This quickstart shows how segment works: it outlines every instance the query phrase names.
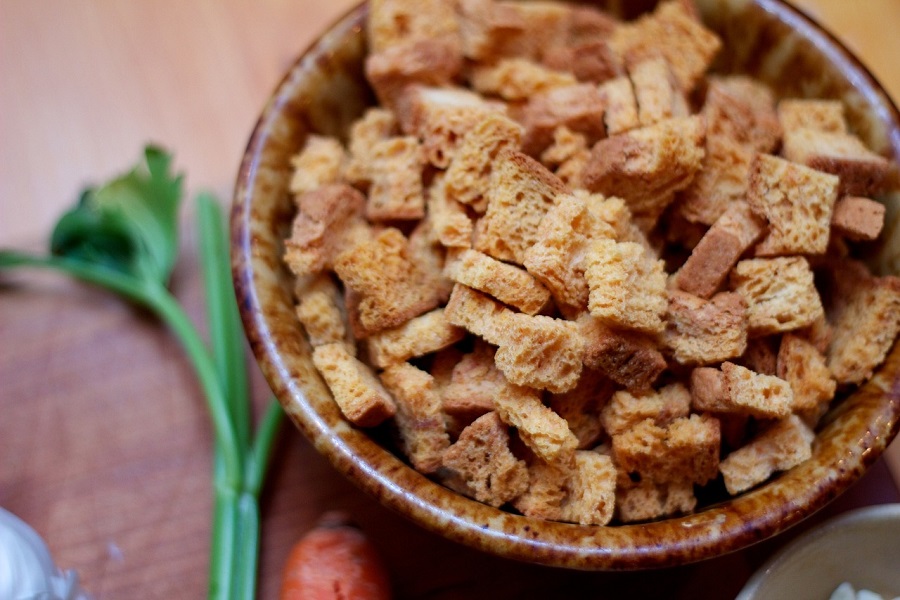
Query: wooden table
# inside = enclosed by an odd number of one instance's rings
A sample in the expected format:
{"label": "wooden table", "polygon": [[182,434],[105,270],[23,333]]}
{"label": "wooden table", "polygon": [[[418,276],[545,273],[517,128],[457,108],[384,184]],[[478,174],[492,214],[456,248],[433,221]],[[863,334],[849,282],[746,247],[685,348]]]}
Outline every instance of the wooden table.
{"label": "wooden table", "polygon": [[[86,588],[97,598],[197,598],[205,595],[210,512],[211,432],[199,389],[177,343],[146,314],[100,291],[54,275],[20,272],[0,280],[0,504],[25,519],[44,537],[61,567],[77,569]],[[135,163],[146,141],[155,141],[175,151],[177,167],[187,173],[189,193],[208,188],[228,202],[239,160],[257,113],[284,70],[321,29],[354,1],[223,0],[128,2],[113,0],[3,0],[0,4],[0,245],[38,249],[60,211],[72,203],[82,186],[108,178]],[[666,590],[671,597],[733,597],[755,566],[796,531],[744,552],[693,567],[654,572],[653,576],[574,573],[530,566],[481,555],[431,535],[386,510],[345,481],[292,427],[281,438],[264,499],[260,598],[275,598],[279,572],[288,548],[328,508],[348,509],[384,552],[400,598],[559,597],[561,593],[629,591],[629,598]],[[804,0],[799,3],[832,27],[865,60],[895,98],[900,98],[900,73],[893,61],[900,53],[900,5],[894,0],[845,3],[838,0]],[[888,468],[900,464],[900,448],[896,442],[859,484],[806,526],[851,506],[900,500]],[[202,297],[190,228],[183,231],[184,254],[173,278],[173,290],[201,323]],[[259,405],[267,396],[266,385],[255,372],[254,391]],[[190,201],[184,208],[190,225]]]}

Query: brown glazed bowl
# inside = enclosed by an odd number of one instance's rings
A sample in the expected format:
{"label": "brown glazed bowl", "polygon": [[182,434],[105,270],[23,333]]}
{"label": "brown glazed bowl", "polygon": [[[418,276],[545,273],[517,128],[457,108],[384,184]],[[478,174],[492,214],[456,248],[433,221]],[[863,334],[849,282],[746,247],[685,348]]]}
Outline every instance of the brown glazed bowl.
{"label": "brown glazed bowl", "polygon": [[[884,451],[900,426],[900,346],[895,346],[880,371],[856,392],[839,403],[821,422],[810,460],[743,495],[699,510],[694,514],[642,524],[600,527],[542,521],[505,512],[463,497],[421,475],[370,436],[346,422],[311,362],[311,351],[294,313],[293,280],[282,261],[283,241],[289,234],[295,208],[287,188],[291,175],[290,157],[300,149],[310,131],[340,136],[373,100],[363,75],[366,6],[362,5],[347,14],[306,51],[289,71],[264,108],[247,147],[237,181],[232,216],[233,274],[244,325],[254,353],[269,383],[293,422],[336,469],[380,502],[434,533],[495,555],[547,565],[586,570],[629,570],[679,565],[735,551],[775,535],[814,513],[853,484]],[[900,115],[872,75],[834,38],[797,10],[777,0],[696,0],[704,21],[723,38],[724,46],[716,71],[748,73],[769,83],[779,96],[837,98],[845,103],[851,128],[872,148],[900,163]],[[897,227],[900,199],[897,194],[880,199],[888,205],[887,241],[871,259],[880,272],[900,272],[900,231]],[[630,12],[654,3],[609,1],[598,5],[627,5]]]}

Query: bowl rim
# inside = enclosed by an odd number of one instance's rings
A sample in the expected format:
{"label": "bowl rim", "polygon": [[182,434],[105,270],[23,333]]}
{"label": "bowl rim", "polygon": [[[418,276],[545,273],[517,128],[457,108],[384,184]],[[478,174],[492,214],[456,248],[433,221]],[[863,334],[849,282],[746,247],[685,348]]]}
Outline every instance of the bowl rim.
{"label": "bowl rim", "polygon": [[[339,472],[382,504],[432,532],[468,546],[500,556],[552,566],[586,570],[632,570],[682,565],[737,551],[782,532],[816,512],[848,488],[877,459],[900,428],[900,367],[887,374],[880,372],[840,405],[829,428],[842,421],[851,406],[865,407],[871,418],[860,433],[854,449],[839,458],[843,467],[824,478],[809,465],[797,467],[748,492],[695,513],[651,522],[600,527],[538,520],[505,512],[463,497],[423,476],[346,422],[331,423],[314,412],[301,384],[280,352],[271,318],[261,303],[259,286],[273,286],[264,273],[274,268],[259,253],[253,227],[253,195],[259,168],[259,157],[282,106],[290,99],[291,87],[309,54],[325,49],[332,40],[359,27],[368,7],[363,2],[350,10],[301,53],[279,83],[254,126],[238,171],[231,214],[232,242],[232,275],[241,316],[251,348],[270,386],[297,427]],[[900,162],[900,113],[875,77],[838,39],[805,14],[782,0],[754,0],[762,9],[799,30],[833,55],[860,77],[860,84],[890,114],[879,114],[882,121],[895,123],[888,140],[895,162]],[[806,486],[800,495],[788,492],[800,482]],[[892,351],[900,364],[900,343]],[[783,499],[774,510],[770,498]],[[411,484],[422,493],[412,494]]]}

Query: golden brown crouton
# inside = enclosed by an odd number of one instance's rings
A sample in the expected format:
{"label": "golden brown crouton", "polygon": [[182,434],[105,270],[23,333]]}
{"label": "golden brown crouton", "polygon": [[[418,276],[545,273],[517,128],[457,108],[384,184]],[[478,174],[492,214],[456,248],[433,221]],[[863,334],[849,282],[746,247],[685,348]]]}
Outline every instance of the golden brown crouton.
{"label": "golden brown crouton", "polygon": [[348,143],[350,158],[346,168],[345,176],[350,183],[362,187],[367,187],[371,180],[371,149],[377,142],[396,135],[399,130],[394,114],[389,110],[378,107],[369,107],[358,120],[354,121],[350,128]]}
{"label": "golden brown crouton", "polygon": [[791,413],[794,402],[792,390],[788,382],[778,377],[756,373],[745,367],[729,362],[724,362],[720,369],[705,367],[695,368],[691,374],[691,384],[692,406],[695,410],[716,413],[734,413],[768,419],[785,417]]}
{"label": "golden brown crouton", "polygon": [[570,188],[582,188],[581,178],[584,168],[590,156],[586,138],[583,134],[576,133],[563,126],[554,130],[552,143],[540,154],[540,162],[546,166]]}
{"label": "golden brown crouton", "polygon": [[473,89],[483,94],[497,96],[508,101],[526,100],[534,95],[556,87],[569,86],[578,83],[571,73],[554,70],[523,58],[506,58],[492,64],[478,65],[473,68],[470,78]]}
{"label": "golden brown crouton", "polygon": [[292,272],[299,277],[318,273],[332,266],[335,256],[349,246],[369,236],[369,226],[362,217],[366,199],[360,192],[346,184],[329,184],[297,196],[299,211],[294,219],[291,237],[285,241],[285,260]]}
{"label": "golden brown crouton", "polygon": [[496,367],[494,360],[495,348],[483,342],[476,342],[473,351],[464,355],[453,368],[450,381],[443,390],[443,409],[446,413],[465,420],[470,421],[494,409],[494,399],[502,386],[508,385],[504,376]]}
{"label": "golden brown crouton", "polygon": [[589,145],[606,135],[603,118],[604,102],[596,85],[585,83],[575,83],[566,86],[558,86],[532,95],[524,108],[523,115],[521,119],[526,131],[522,141],[522,151],[531,156],[538,156],[552,143],[554,130],[563,125],[571,130],[585,135]]}
{"label": "golden brown crouton", "polygon": [[540,391],[529,387],[507,384],[499,389],[494,401],[497,413],[506,424],[516,429],[519,436],[535,455],[547,463],[570,464],[574,458],[574,454],[578,444],[577,439],[569,429],[566,421],[542,403]]}
{"label": "golden brown crouton", "polygon": [[486,62],[507,56],[514,56],[518,54],[517,43],[523,35],[526,26],[524,17],[511,5],[490,0],[458,0],[457,10],[464,55],[468,58],[480,62]]}
{"label": "golden brown crouton", "polygon": [[614,136],[640,126],[637,101],[631,79],[624,75],[609,79],[602,83],[598,88],[604,108],[604,123],[608,136]]}
{"label": "golden brown crouton", "polygon": [[762,82],[746,76],[734,75],[710,78],[703,107],[701,113],[706,119],[708,136],[719,135],[727,137],[751,151],[766,153],[774,152],[780,143],[782,130],[775,106],[774,96],[771,90]]}
{"label": "golden brown crouton", "polygon": [[575,463],[567,483],[567,494],[561,505],[560,519],[568,522],[600,526],[608,524],[613,517],[615,508],[616,470],[611,457],[594,451],[581,450],[575,452]]}
{"label": "golden brown crouton", "polygon": [[377,332],[399,326],[410,319],[437,307],[440,300],[440,291],[419,265],[411,259],[406,237],[398,229],[388,228],[379,233],[373,240],[358,244],[338,255],[334,262],[334,269],[348,290],[357,295],[354,310],[355,319],[350,320],[357,338],[362,338]]}
{"label": "golden brown crouton", "polygon": [[431,86],[452,85],[460,74],[463,64],[461,41],[458,35],[446,34],[440,37],[416,39],[399,43],[367,56],[364,67],[366,76],[382,106],[394,106],[397,97],[406,86],[416,83]]}
{"label": "golden brown crouton", "polygon": [[530,517],[548,520],[562,520],[562,504],[566,497],[566,485],[572,474],[571,466],[547,463],[540,460],[534,460],[528,466],[528,487],[526,491],[512,501],[513,507],[524,515]]}
{"label": "golden brown crouton", "polygon": [[293,173],[289,186],[290,192],[298,195],[312,191],[323,185],[337,183],[341,180],[348,158],[345,149],[337,139],[331,137],[309,134],[300,152],[291,158]]}
{"label": "golden brown crouton", "polygon": [[517,266],[502,262],[480,252],[470,249],[451,255],[445,267],[445,274],[452,280],[485,293],[529,315],[537,314],[550,301],[550,292],[527,271]]}
{"label": "golden brown crouton", "polygon": [[759,434],[747,444],[731,453],[721,462],[720,467],[727,491],[733,495],[743,492],[768,479],[774,472],[787,470],[807,460],[811,455],[811,444],[815,434],[795,414],[778,421]]}
{"label": "golden brown crouton", "polygon": [[838,195],[838,177],[771,155],[757,154],[751,165],[747,197],[747,201],[753,211],[768,222],[767,233],[755,250],[758,256],[771,256],[791,254],[823,254],[827,248],[833,207]]}
{"label": "golden brown crouton", "polygon": [[638,392],[646,391],[666,368],[667,364],[654,339],[646,335],[630,330],[617,330],[609,327],[595,317],[586,314],[577,321],[585,344],[584,364],[587,368],[597,370],[628,390]]}
{"label": "golden brown crouton", "polygon": [[870,197],[886,191],[896,174],[895,168],[888,159],[871,151],[857,136],[847,133],[835,133],[807,128],[793,130],[785,133],[782,154],[787,159],[807,166],[813,169],[838,176],[840,180],[839,190],[842,195],[857,195]]}
{"label": "golden brown crouton", "polygon": [[449,322],[457,326],[462,327],[492,344],[498,345],[504,338],[502,321],[507,313],[513,312],[501,303],[487,295],[461,284],[455,284],[449,299],[445,307],[445,315]]}
{"label": "golden brown crouton", "polygon": [[352,355],[356,356],[356,347],[350,330],[346,322],[346,317],[341,300],[341,294],[333,280],[329,274],[321,274],[315,278],[303,289],[296,307],[296,315],[303,326],[311,345],[316,346],[337,342],[344,342],[348,350]]}
{"label": "golden brown crouton", "polygon": [[397,363],[381,373],[380,377],[385,387],[393,396],[397,407],[395,419],[400,435],[402,450],[416,470],[425,473],[434,473],[442,464],[443,453],[449,446],[450,442],[441,408],[441,398],[432,376],[408,363]]}
{"label": "golden brown crouton", "polygon": [[650,391],[644,394],[635,395],[625,390],[616,391],[601,412],[600,419],[604,429],[610,435],[619,435],[633,428],[644,420],[651,419],[658,427],[666,427],[677,419],[689,416],[691,401],[690,391],[682,383],[674,383],[664,387],[657,391]]}
{"label": "golden brown crouton", "polygon": [[584,343],[574,322],[538,315],[533,316],[509,311],[504,313],[500,324],[502,331],[495,357],[496,365],[511,383],[560,393],[573,389],[577,383],[583,366]]}
{"label": "golden brown crouton", "polygon": [[538,240],[538,227],[545,214],[557,201],[559,195],[567,191],[566,186],[540,163],[524,154],[506,148],[501,150],[494,162],[489,185],[485,195],[488,201],[486,212],[476,225],[474,248],[497,259],[522,264],[525,258],[525,251]]}
{"label": "golden brown crouton", "polygon": [[685,365],[696,365],[711,364],[740,357],[746,349],[748,325],[746,301],[738,294],[730,292],[719,293],[709,300],[678,290],[668,290],[668,309],[665,317],[666,328],[662,336],[662,342],[678,363]]}
{"label": "golden brown crouton", "polygon": [[755,336],[788,331],[805,327],[820,319],[824,312],[820,297],[814,284],[813,273],[804,257],[779,257],[770,259],[749,259],[738,262],[732,271],[730,281],[732,289],[744,297],[748,306],[747,316],[750,336]]}
{"label": "golden brown crouton", "polygon": [[361,427],[372,427],[381,423],[395,414],[396,408],[394,401],[390,395],[383,387],[369,366],[363,363],[349,353],[343,343],[337,342],[314,347],[312,357],[314,365],[331,391],[335,401],[343,414],[352,423]]}
{"label": "golden brown crouton", "polygon": [[763,222],[751,212],[745,202],[739,201],[732,204],[729,208],[706,232],[693,249],[688,259],[673,276],[672,283],[675,287],[703,298],[709,298],[719,289],[738,260],[763,233]]}
{"label": "golden brown crouton", "polygon": [[437,308],[420,316],[415,317],[396,327],[374,333],[366,339],[369,359],[376,367],[383,368],[440,350],[455,343],[464,337],[464,330],[449,323],[445,317],[443,308]]}
{"label": "golden brown crouton", "polygon": [[442,245],[432,219],[426,215],[409,234],[408,249],[410,260],[416,264],[421,275],[434,289],[434,293],[439,299],[439,304],[445,304],[455,283],[445,276],[443,271],[446,260],[447,249]]}
{"label": "golden brown crouton", "polygon": [[494,162],[503,148],[517,149],[525,129],[516,122],[499,113],[489,113],[484,116],[464,137],[446,172],[445,183],[447,194],[451,199],[470,206],[479,214],[485,213],[487,203],[485,196],[489,184]]}
{"label": "golden brown crouton", "polygon": [[677,514],[689,513],[696,507],[697,501],[695,496],[693,483],[689,481],[683,481],[660,483],[648,480],[635,483],[630,481],[623,486],[616,487],[616,515],[621,522],[628,523],[645,521]]}
{"label": "golden brown crouton", "polygon": [[719,135],[711,135],[706,137],[705,154],[701,167],[690,183],[679,195],[677,207],[678,213],[690,222],[712,225],[732,204],[744,200],[747,192],[749,173],[754,154],[730,138]]}
{"label": "golden brown crouton", "polygon": [[623,198],[628,204],[635,218],[647,223],[649,229],[674,197],[674,193],[687,187],[701,166],[704,153],[704,128],[699,116],[667,119],[649,127],[644,127],[602,140],[595,144],[583,174],[583,184],[589,190]]}
{"label": "golden brown crouton", "polygon": [[694,415],[678,418],[665,427],[659,427],[649,418],[630,429],[612,437],[612,450],[616,463],[627,473],[637,473],[642,477],[658,483],[689,481],[702,485],[717,476],[719,464],[720,429],[718,420],[710,415]]}
{"label": "golden brown crouton", "polygon": [[871,241],[876,239],[880,234],[884,225],[885,211],[885,206],[877,201],[866,198],[854,196],[846,196],[835,202],[831,224],[832,230],[845,238],[855,241]]}
{"label": "golden brown crouton", "polygon": [[666,290],[666,279],[663,262],[650,256],[642,245],[632,242],[619,242],[609,239],[596,239],[590,243],[585,258],[585,276],[589,290],[589,308],[590,314],[614,326],[630,328],[649,333],[661,333],[664,328],[663,316],[667,308]]}
{"label": "golden brown crouton", "polygon": [[576,387],[569,391],[559,394],[552,394],[549,403],[550,408],[567,422],[569,428],[578,440],[578,449],[584,449],[593,448],[599,440],[603,432],[599,417],[600,410],[605,406],[615,390],[615,383],[597,370],[584,369]]}
{"label": "golden brown crouton", "polygon": [[390,47],[412,41],[439,38],[445,35],[459,35],[459,28],[453,4],[444,0],[373,0],[369,7],[366,27],[367,38],[370,54],[378,53]]}
{"label": "golden brown crouton", "polygon": [[509,439],[508,428],[494,411],[480,417],[462,431],[457,441],[444,452],[443,461],[444,466],[460,475],[465,483],[467,491],[477,500],[492,506],[498,507],[517,497],[528,488],[528,472],[525,462],[516,458],[509,449]]}
{"label": "golden brown crouton", "polygon": [[556,46],[547,50],[542,57],[542,63],[550,68],[560,71],[568,71],[579,81],[599,84],[623,74],[623,68],[620,58],[609,45],[606,39],[595,38],[563,46]]}
{"label": "golden brown crouton", "polygon": [[721,40],[692,16],[682,3],[675,1],[660,2],[655,11],[616,28],[610,39],[611,46],[624,60],[625,64],[629,66],[650,58],[663,57],[670,64],[681,89],[687,92],[692,91],[707,69],[722,45]]}
{"label": "golden brown crouton", "polygon": [[433,180],[426,193],[426,209],[437,239],[441,245],[447,248],[467,248],[471,246],[474,227],[472,219],[468,216],[466,207],[454,198],[450,197],[447,191],[446,178],[439,173]]}
{"label": "golden brown crouton", "polygon": [[425,214],[425,200],[422,179],[423,158],[422,149],[417,139],[411,136],[398,136],[378,141],[370,149],[370,162],[368,168],[370,184],[366,206],[366,217],[372,221],[421,219]]}
{"label": "golden brown crouton", "polygon": [[836,389],[836,383],[827,367],[824,355],[808,340],[794,333],[787,333],[782,338],[777,357],[777,376],[789,383],[794,396],[793,412],[818,418],[821,409],[827,406],[834,396]]}
{"label": "golden brown crouton", "polygon": [[629,72],[633,87],[638,109],[638,118],[641,126],[648,126],[673,117],[682,117],[690,114],[687,100],[674,77],[667,61],[661,58],[651,58],[637,63],[630,67]]}
{"label": "golden brown crouton", "polygon": [[778,101],[777,112],[783,131],[792,131],[805,128],[809,128],[832,133],[847,133],[847,127],[843,103],[838,100],[786,98]]}

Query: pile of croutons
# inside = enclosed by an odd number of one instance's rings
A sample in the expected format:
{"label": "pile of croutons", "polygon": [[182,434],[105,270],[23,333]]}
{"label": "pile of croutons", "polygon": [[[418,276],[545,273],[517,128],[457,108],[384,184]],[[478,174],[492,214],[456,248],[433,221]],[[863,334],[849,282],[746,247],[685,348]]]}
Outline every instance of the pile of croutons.
{"label": "pile of croutons", "polygon": [[888,353],[900,328],[900,277],[874,275],[850,254],[857,245],[875,240],[884,228],[885,207],[874,199],[895,184],[895,167],[850,131],[839,100],[777,99],[763,83],[744,76],[710,72],[722,41],[701,23],[690,0],[669,0],[635,21],[621,21],[594,8],[563,3],[498,0],[372,0],[369,4],[365,74],[379,102],[354,123],[345,142],[313,133],[293,161],[292,191],[298,210],[283,258],[297,278],[297,314],[313,349],[313,362],[347,420],[360,427],[389,427],[412,467],[466,496],[532,517],[596,525],[641,521],[690,512],[697,507],[697,490],[717,486],[733,496],[811,457],[814,427],[837,394],[868,379]]}

